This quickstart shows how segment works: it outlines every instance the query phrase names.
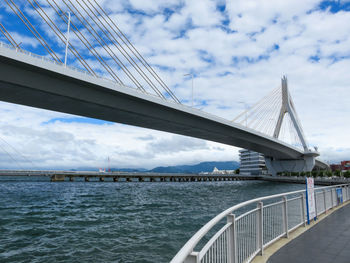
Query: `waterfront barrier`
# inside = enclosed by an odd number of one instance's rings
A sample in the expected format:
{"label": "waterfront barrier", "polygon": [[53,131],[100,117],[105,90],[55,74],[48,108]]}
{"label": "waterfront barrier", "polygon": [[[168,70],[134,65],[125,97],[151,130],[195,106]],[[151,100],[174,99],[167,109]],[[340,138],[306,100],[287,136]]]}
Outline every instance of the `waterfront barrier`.
{"label": "waterfront barrier", "polygon": [[[306,214],[306,201],[305,196],[306,190],[290,192],[262,197],[247,201],[236,205],[224,211],[212,219],[197,232],[182,248],[171,261],[171,263],[240,263],[251,262],[256,256],[264,254],[264,249],[284,237],[288,238],[290,232],[300,227],[306,226],[307,219]],[[315,188],[316,217],[339,205],[349,200],[350,194],[349,184]],[[211,237],[207,237],[209,233],[221,226]],[[209,240],[204,244],[200,245],[204,240]]]}

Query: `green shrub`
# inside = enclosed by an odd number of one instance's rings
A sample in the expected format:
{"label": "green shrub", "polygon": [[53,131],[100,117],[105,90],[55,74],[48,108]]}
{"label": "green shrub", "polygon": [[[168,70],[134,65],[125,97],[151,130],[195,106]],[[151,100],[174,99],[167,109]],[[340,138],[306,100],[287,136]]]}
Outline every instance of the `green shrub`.
{"label": "green shrub", "polygon": [[340,170],[336,170],[334,173],[335,176],[340,177],[341,175],[341,171]]}
{"label": "green shrub", "polygon": [[345,179],[346,178],[350,178],[350,170],[347,170],[344,174]]}

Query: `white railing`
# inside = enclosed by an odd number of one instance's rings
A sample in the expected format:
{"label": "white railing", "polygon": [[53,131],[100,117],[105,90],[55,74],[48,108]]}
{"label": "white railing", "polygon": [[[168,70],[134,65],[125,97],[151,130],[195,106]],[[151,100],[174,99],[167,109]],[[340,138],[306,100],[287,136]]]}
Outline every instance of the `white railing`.
{"label": "white railing", "polygon": [[[250,262],[257,255],[262,255],[265,248],[283,237],[288,238],[290,232],[301,226],[306,226],[306,209],[305,190],[291,192],[258,198],[241,203],[230,208],[218,215],[201,228],[182,248],[171,261],[171,263],[241,263]],[[316,209],[316,215],[318,216],[340,204],[337,194],[336,189],[341,189],[342,192],[343,202],[348,201],[350,196],[350,189],[349,184],[315,188]],[[226,218],[226,222],[209,240],[198,252],[193,252],[205,235]],[[238,214],[240,210],[246,210],[236,217],[234,213]]]}

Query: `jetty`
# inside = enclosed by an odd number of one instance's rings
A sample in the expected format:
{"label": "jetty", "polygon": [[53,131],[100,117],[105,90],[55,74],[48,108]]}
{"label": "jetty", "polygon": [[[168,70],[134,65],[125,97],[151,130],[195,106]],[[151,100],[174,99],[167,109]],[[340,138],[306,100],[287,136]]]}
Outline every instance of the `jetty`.
{"label": "jetty", "polygon": [[133,182],[196,182],[219,181],[227,181],[258,180],[257,176],[230,174],[196,174],[174,173],[159,173],[137,172],[105,172],[83,171],[54,171],[46,170],[48,171],[16,170],[0,170],[0,177],[25,176],[30,176],[34,177],[43,176],[50,177],[52,182],[56,182],[73,181],[78,178],[84,178],[85,182],[96,181]]}

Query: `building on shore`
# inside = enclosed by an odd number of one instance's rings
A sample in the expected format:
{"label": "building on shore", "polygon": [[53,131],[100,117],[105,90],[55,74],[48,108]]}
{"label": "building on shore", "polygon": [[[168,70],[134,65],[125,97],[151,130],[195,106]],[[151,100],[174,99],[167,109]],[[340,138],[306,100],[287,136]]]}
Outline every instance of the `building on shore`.
{"label": "building on shore", "polygon": [[350,161],[348,160],[346,161],[341,161],[340,164],[331,164],[330,167],[332,171],[337,171],[335,170],[344,171],[350,170]]}
{"label": "building on shore", "polygon": [[267,169],[265,163],[265,159],[263,154],[252,151],[246,149],[242,149],[239,151],[240,159],[240,174],[245,175],[256,175],[267,174]]}
{"label": "building on shore", "polygon": [[236,171],[234,170],[220,170],[216,167],[215,166],[212,172],[200,172],[199,174],[217,175],[230,175],[235,174]]}

